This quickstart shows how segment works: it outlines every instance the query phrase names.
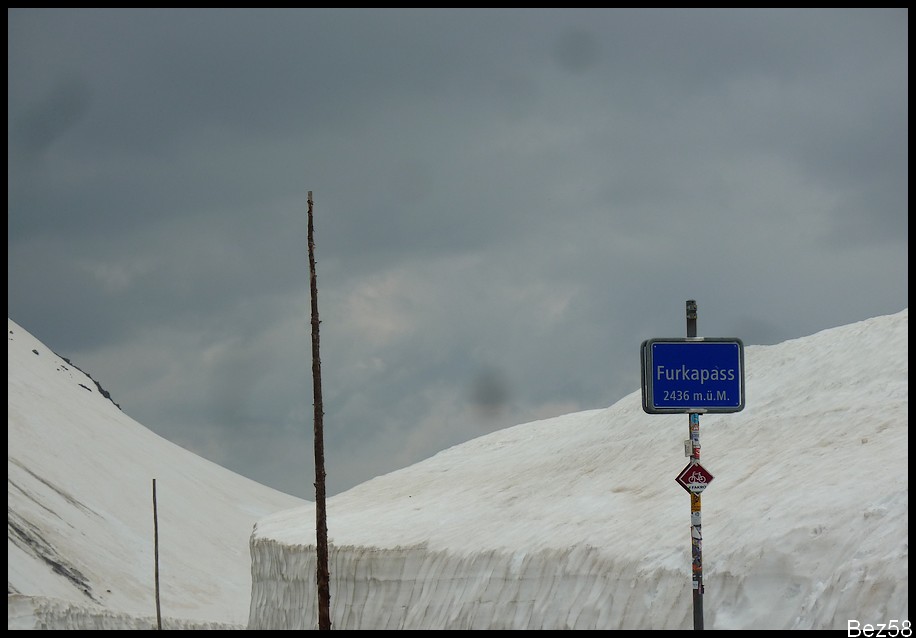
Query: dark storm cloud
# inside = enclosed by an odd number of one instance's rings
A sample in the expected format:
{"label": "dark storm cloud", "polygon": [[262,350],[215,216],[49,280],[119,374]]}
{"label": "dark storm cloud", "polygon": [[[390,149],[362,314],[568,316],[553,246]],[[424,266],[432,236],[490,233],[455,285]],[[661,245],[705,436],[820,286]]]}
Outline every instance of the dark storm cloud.
{"label": "dark storm cloud", "polygon": [[49,92],[14,121],[10,143],[27,159],[41,157],[53,143],[81,120],[87,110],[89,102],[88,87],[78,78],[66,78],[51,87]]}
{"label": "dark storm cloud", "polygon": [[404,9],[144,10],[13,10],[8,13],[8,300],[11,317],[97,377],[135,419],[219,461],[304,496],[302,474],[282,469],[311,427],[305,193],[314,190],[329,468],[336,491],[497,427],[612,403],[638,387],[638,345],[645,337],[682,335],[684,300],[699,300],[699,333],[741,337],[747,344],[772,343],[902,308],[907,304],[907,10],[610,10]]}

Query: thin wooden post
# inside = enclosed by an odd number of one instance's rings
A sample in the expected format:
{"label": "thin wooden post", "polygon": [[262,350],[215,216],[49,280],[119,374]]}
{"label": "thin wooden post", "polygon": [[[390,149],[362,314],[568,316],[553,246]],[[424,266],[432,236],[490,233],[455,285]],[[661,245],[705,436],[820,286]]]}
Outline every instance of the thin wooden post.
{"label": "thin wooden post", "polygon": [[312,191],[308,191],[308,241],[310,276],[311,308],[313,391],[314,401],[314,449],[315,459],[317,577],[318,609],[319,630],[331,630],[330,605],[326,505],[323,429],[323,403],[321,389],[321,371],[319,351],[319,319],[317,299],[317,280],[314,251],[314,232]]}
{"label": "thin wooden post", "polygon": [[155,591],[155,598],[157,625],[158,630],[162,629],[160,601],[159,566],[158,528],[157,500],[156,489],[156,479],[152,478],[152,485],[153,514],[154,526],[154,569]]}

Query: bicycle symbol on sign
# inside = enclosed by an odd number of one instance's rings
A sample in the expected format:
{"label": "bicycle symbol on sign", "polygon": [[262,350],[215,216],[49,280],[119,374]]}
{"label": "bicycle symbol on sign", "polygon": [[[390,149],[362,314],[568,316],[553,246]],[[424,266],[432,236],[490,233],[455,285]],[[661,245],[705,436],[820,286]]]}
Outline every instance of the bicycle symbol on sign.
{"label": "bicycle symbol on sign", "polygon": [[687,478],[687,483],[692,484],[704,484],[708,481],[706,478],[700,471],[696,470]]}

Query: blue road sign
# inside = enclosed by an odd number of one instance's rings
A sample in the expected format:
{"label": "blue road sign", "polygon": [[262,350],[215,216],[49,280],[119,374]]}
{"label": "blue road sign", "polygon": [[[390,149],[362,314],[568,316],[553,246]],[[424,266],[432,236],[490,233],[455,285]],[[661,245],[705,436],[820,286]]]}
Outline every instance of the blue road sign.
{"label": "blue road sign", "polygon": [[744,407],[744,363],[743,344],[740,339],[726,338],[687,338],[648,339],[641,346],[643,409],[649,413],[724,413],[741,411]]}

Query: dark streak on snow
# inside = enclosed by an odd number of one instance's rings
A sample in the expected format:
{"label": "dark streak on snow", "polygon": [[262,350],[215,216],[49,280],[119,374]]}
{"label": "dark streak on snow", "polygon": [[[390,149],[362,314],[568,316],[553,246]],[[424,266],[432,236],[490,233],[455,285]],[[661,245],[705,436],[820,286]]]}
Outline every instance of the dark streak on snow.
{"label": "dark streak on snow", "polygon": [[21,493],[27,498],[46,511],[68,525],[72,528],[73,526],[62,518],[54,511],[39,501],[31,494],[8,477],[8,485],[13,487]]}
{"label": "dark streak on snow", "polygon": [[58,487],[42,477],[33,472],[16,459],[8,457],[8,461],[13,463],[56,493],[70,504],[87,513],[99,516],[99,514],[87,506],[83,504],[64,490]]}
{"label": "dark streak on snow", "polygon": [[53,572],[64,577],[75,587],[92,601],[97,602],[92,593],[92,588],[85,576],[75,567],[66,563],[50,543],[41,536],[39,529],[8,507],[8,539],[24,551],[37,557],[50,566]]}

